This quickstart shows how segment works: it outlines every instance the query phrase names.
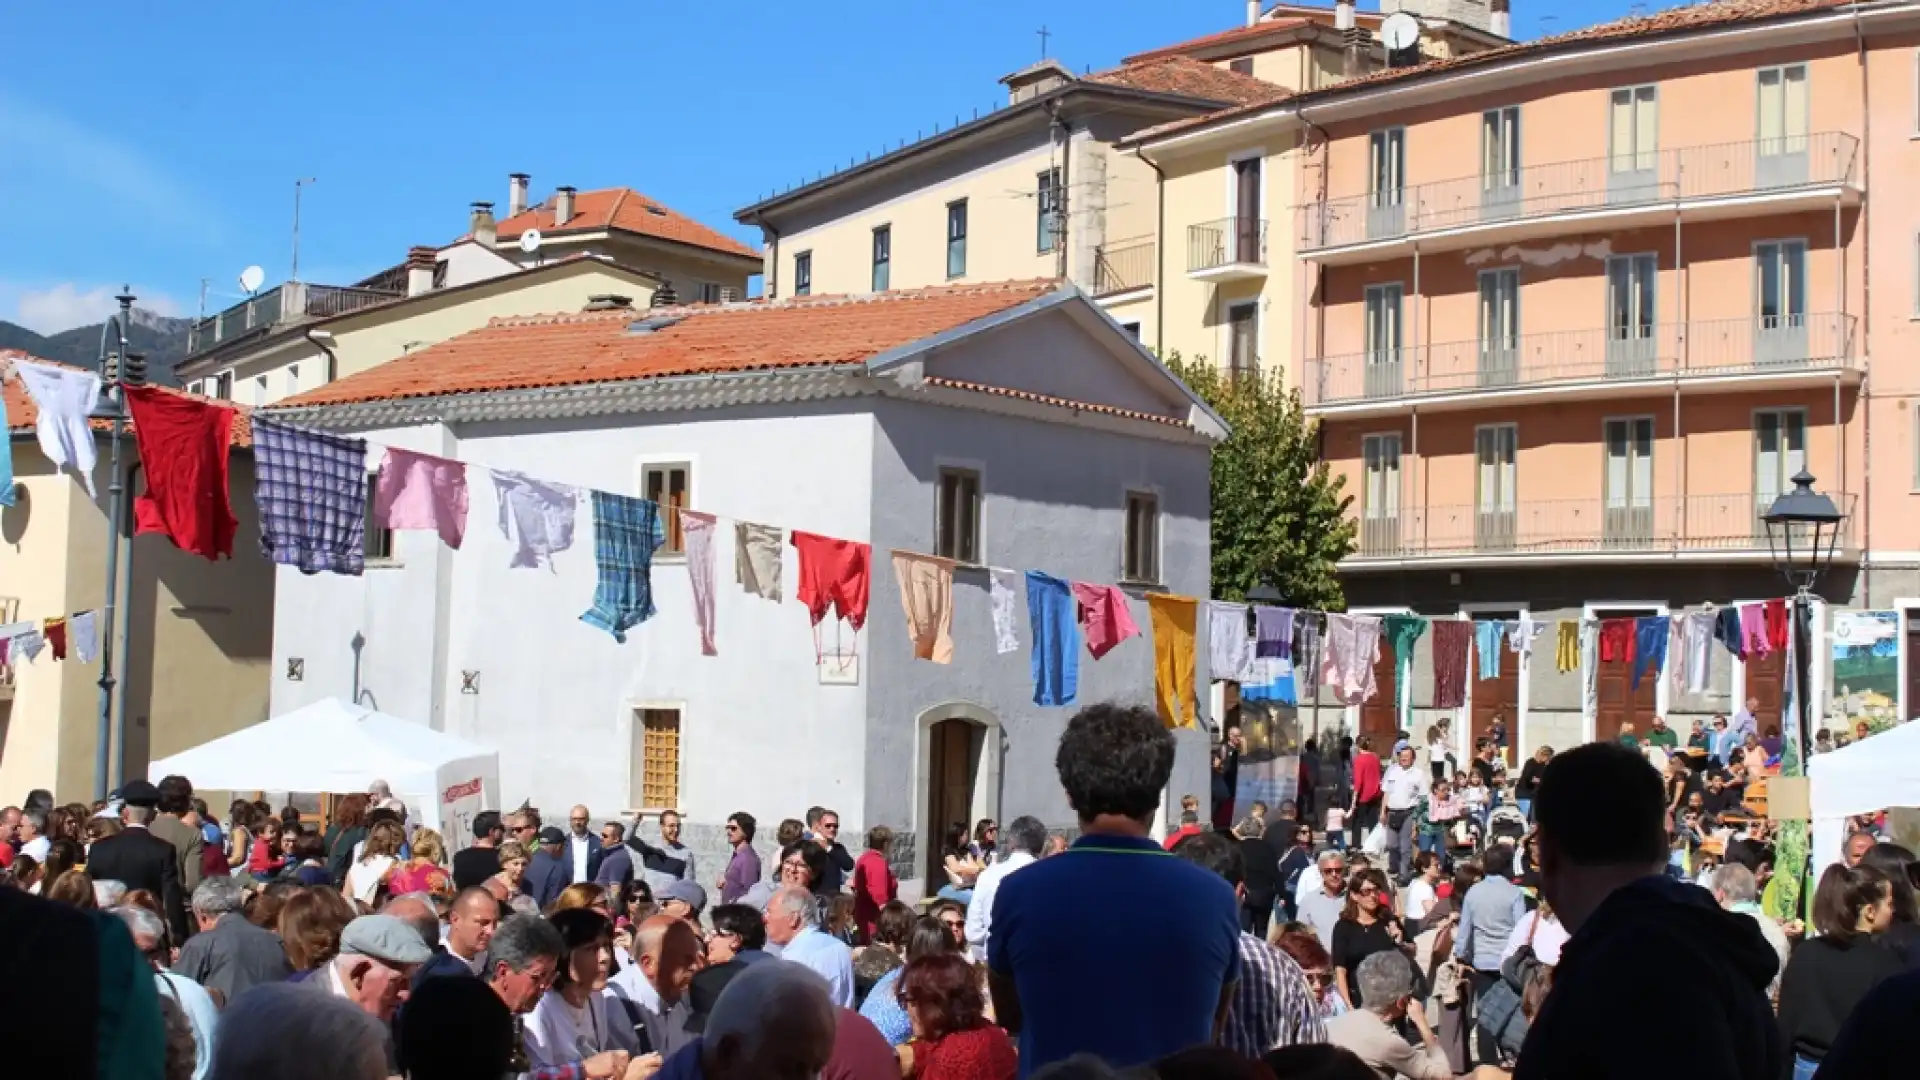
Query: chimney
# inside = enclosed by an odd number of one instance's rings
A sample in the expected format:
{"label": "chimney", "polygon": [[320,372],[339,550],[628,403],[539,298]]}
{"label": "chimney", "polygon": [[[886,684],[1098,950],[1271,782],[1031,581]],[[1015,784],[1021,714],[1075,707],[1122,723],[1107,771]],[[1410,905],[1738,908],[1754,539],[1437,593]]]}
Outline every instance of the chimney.
{"label": "chimney", "polygon": [[508,213],[510,217],[519,215],[527,209],[530,175],[525,173],[511,173],[509,179],[510,183]]}
{"label": "chimney", "polygon": [[650,300],[650,308],[661,308],[678,306],[677,294],[673,290],[671,284],[663,278],[662,283],[652,296]]}
{"label": "chimney", "polygon": [[437,258],[437,250],[427,246],[415,246],[409,249],[406,262],[407,270],[407,296],[414,297],[433,291]]}
{"label": "chimney", "polygon": [[[1344,45],[1343,78],[1356,78],[1366,73],[1372,38],[1371,31],[1350,25],[1342,31]],[[1350,2],[1342,5],[1351,20],[1352,6]]]}
{"label": "chimney", "polygon": [[632,308],[632,298],[628,296],[612,294],[597,294],[588,296],[588,301],[583,310],[588,311],[627,310]]}
{"label": "chimney", "polygon": [[470,232],[473,239],[481,245],[490,249],[496,247],[496,223],[492,211],[493,203],[486,201],[477,201],[471,204]]}
{"label": "chimney", "polygon": [[1511,29],[1510,0],[1490,0],[1490,32],[1504,38],[1511,39]]}
{"label": "chimney", "polygon": [[1355,13],[1356,9],[1354,0],[1336,0],[1334,26],[1337,31],[1346,32],[1355,26]]}
{"label": "chimney", "polygon": [[563,186],[556,189],[554,207],[554,229],[564,226],[574,215],[576,188],[569,186]]}
{"label": "chimney", "polygon": [[1261,10],[1261,0],[1247,0],[1246,9],[1246,25],[1250,27],[1255,26],[1260,20]]}

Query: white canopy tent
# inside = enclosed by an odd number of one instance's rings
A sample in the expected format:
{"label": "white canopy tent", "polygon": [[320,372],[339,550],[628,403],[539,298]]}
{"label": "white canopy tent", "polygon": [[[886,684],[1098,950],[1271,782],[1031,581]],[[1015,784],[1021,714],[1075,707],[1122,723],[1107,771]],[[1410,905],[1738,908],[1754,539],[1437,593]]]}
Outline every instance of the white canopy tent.
{"label": "white canopy tent", "polygon": [[1808,765],[1815,881],[1830,864],[1841,861],[1847,817],[1893,808],[1920,807],[1920,723],[1903,723],[1843,748],[1813,757]]}
{"label": "white canopy tent", "polygon": [[150,764],[149,779],[181,774],[198,788],[322,793],[365,792],[373,781],[384,780],[407,806],[410,821],[439,830],[453,849],[472,843],[471,819],[483,810],[499,808],[498,752],[418,724],[331,697]]}

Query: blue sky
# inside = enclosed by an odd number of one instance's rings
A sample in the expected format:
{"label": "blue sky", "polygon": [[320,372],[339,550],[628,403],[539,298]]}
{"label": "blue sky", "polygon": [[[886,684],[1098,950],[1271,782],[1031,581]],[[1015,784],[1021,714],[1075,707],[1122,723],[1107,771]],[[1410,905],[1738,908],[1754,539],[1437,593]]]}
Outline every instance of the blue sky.
{"label": "blue sky", "polygon": [[[505,206],[507,173],[530,171],[536,198],[558,185],[635,187],[681,211],[753,241],[730,215],[765,193],[991,106],[1003,94],[995,79],[1038,58],[1042,22],[1052,32],[1050,52],[1077,70],[1115,65],[1123,55],[1240,24],[1243,0],[965,0],[833,0],[811,3],[460,4],[339,0],[323,4],[86,2],[8,4],[0,23],[8,63],[0,69],[0,317],[47,333],[96,320],[124,280],[156,311],[193,314],[203,278],[210,279],[209,310],[231,303],[240,269],[258,262],[273,283],[288,275],[294,180],[315,177],[302,203],[301,277],[343,283],[400,261],[409,245],[443,243],[464,231],[468,202],[486,198]],[[1528,38],[1625,13],[1620,0],[1517,0],[1516,33]]]}

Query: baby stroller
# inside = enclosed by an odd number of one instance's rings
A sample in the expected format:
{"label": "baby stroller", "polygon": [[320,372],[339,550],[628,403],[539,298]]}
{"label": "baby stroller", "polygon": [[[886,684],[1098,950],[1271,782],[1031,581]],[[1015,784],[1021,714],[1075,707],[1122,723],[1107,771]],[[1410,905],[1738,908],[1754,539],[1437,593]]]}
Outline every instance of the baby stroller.
{"label": "baby stroller", "polygon": [[1517,848],[1528,833],[1528,824],[1525,816],[1515,804],[1508,802],[1494,809],[1489,815],[1487,833],[1487,844],[1504,841]]}

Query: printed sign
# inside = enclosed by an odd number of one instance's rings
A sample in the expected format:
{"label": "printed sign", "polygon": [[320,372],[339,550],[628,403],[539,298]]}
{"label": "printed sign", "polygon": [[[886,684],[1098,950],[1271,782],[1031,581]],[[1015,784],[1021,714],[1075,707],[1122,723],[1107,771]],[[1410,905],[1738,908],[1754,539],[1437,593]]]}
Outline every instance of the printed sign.
{"label": "printed sign", "polygon": [[441,832],[443,837],[454,840],[462,847],[470,846],[474,838],[473,821],[484,808],[483,786],[481,778],[477,777],[452,785],[443,790],[440,797]]}

